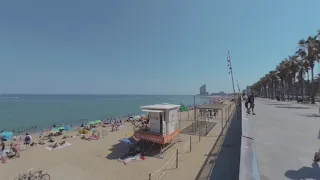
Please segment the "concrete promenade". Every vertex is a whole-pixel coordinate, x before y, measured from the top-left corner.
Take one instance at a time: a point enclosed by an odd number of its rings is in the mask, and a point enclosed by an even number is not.
[[[320,141],[318,137],[320,125],[320,121],[319,106],[315,105],[307,105],[299,104],[294,101],[290,102],[281,102],[274,100],[256,98],[256,116],[250,115],[247,116],[249,123],[251,134],[254,138],[255,145],[260,172],[262,180],[280,180],[287,179],[298,180],[315,179],[320,180],[320,169],[318,164],[314,164],[312,160],[315,152],[320,148]]]

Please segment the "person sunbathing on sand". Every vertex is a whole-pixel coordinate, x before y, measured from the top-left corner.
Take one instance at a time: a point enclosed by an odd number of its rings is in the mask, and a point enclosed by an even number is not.
[[[61,138],[64,139],[73,138],[75,136],[70,136],[66,134]]]
[[[69,137],[66,133],[62,138],[62,139],[66,139],[70,137],[70,135]]]
[[[33,142],[29,145],[32,146],[36,146],[38,144],[34,142]]]
[[[47,142],[51,142],[51,143],[55,141],[55,138],[54,137],[50,137],[49,141]]]
[[[91,136],[87,138],[84,134],[81,138],[82,140],[86,140],[90,141],[91,140]]]
[[[61,141],[63,142],[52,144],[54,145],[51,145],[47,146],[52,148],[53,151],[56,147],[57,149],[59,146],[63,146],[65,143],[65,141]]]
[[[53,150],[59,146],[58,143],[54,143],[56,144],[50,145],[48,146],[52,148],[52,150]]]
[[[41,137],[43,136],[39,136],[38,143],[40,145],[44,145],[45,143],[44,144],[44,139]]]
[[[87,138],[84,134],[81,138],[83,140],[89,140],[87,141],[93,140],[97,140],[101,137],[100,136],[93,133],[92,134],[90,137]]]
[[[61,146],[63,146],[65,143],[65,141],[63,141],[58,144]]]

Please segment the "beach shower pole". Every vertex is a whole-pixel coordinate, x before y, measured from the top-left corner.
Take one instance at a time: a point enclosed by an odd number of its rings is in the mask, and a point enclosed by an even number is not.
[[[226,58],[228,63],[229,69],[230,70],[229,73],[230,74],[232,79],[232,83],[234,95],[234,99],[236,100],[236,95],[234,83],[233,72],[232,64],[231,63],[231,58],[229,50],[227,53],[227,57]],[[238,110],[236,110],[237,114],[237,118],[238,116]],[[237,106],[236,107],[237,109]]]
[[[227,62],[230,64],[228,64],[230,72],[229,70],[229,75],[230,73],[232,79],[232,83],[234,95],[235,98],[235,94],[236,95],[234,82],[233,73],[232,67],[231,60],[230,52],[228,50],[227,57]]]
[[[194,97],[194,106],[193,110],[194,118],[194,123],[195,127],[194,125],[195,129],[194,129],[196,132],[196,125],[197,127],[196,122],[196,108],[195,99],[195,95]]]
[[[206,136],[208,133],[208,124],[207,126],[208,120],[208,114],[206,112]]]
[[[223,110],[221,108],[221,133],[223,136],[223,128],[224,130],[223,122],[223,118],[224,114],[223,116]]]

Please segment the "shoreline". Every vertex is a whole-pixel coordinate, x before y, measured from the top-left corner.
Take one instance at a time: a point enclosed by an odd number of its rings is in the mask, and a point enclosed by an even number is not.
[[[37,124],[34,125],[36,128],[23,129],[23,131],[19,132],[15,131],[14,133],[13,130],[9,130],[5,128],[0,130],[2,131],[0,132],[12,132],[13,134],[13,136],[25,136],[26,132],[27,133],[32,136],[37,137],[37,136],[39,137],[44,131],[54,128],[51,126],[52,127],[43,128],[40,126],[39,128]],[[117,120],[122,120],[122,121],[126,120],[131,117],[135,116],[139,116],[145,113],[141,111],[140,113],[134,112],[136,113],[128,113],[127,115],[119,116],[115,116],[107,117],[103,119],[100,119],[103,121],[112,119],[112,120],[116,119]],[[64,124],[64,126],[69,125],[71,125],[72,129],[70,132],[75,131],[75,129],[79,129],[82,124],[86,125],[89,122],[93,120],[83,119],[83,122],[79,123],[78,123],[80,120],[75,121],[76,123],[68,123]],[[184,105],[187,109],[192,110],[194,105],[193,104],[191,105]],[[202,104],[195,104],[197,106]],[[61,125],[64,122],[60,122]],[[131,116],[127,116],[130,114],[131,114]],[[60,127],[59,125],[56,127]],[[57,122],[56,124],[58,124]]]

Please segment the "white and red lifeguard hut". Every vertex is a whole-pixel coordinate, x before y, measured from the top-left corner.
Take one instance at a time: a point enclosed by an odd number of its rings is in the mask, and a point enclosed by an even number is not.
[[[141,106],[142,111],[147,112],[149,115],[149,127],[144,129],[135,130],[134,135],[134,137],[139,139],[142,140],[151,142],[163,145],[171,143],[176,137],[180,132],[180,119],[178,116],[178,112],[180,108],[180,105],[168,104],[154,104],[156,105]]]

